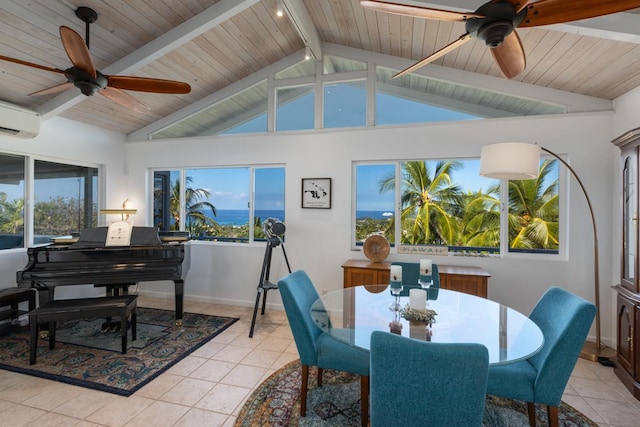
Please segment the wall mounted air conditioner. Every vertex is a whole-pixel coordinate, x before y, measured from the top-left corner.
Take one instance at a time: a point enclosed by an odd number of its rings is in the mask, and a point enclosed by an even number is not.
[[[38,135],[40,127],[40,118],[37,112],[15,105],[0,101],[0,134],[10,135],[20,138],[33,138]]]

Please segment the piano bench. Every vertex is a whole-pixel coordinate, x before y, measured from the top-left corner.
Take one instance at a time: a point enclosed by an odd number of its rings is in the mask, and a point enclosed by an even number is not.
[[[9,310],[0,311],[0,321],[9,320],[13,321],[18,319],[20,315],[25,314],[34,309],[36,305],[36,293],[35,289],[29,288],[22,288],[14,287],[0,290],[0,308],[5,307],[10,307]],[[28,310],[19,310],[19,304],[23,302],[28,302]],[[1,330],[5,330],[5,326],[3,323]],[[11,322],[6,325],[10,326]]]
[[[127,320],[131,317],[132,340],[136,340],[137,328],[137,295],[125,295],[123,296],[111,296],[92,298],[61,300],[54,300],[36,309],[29,312],[30,334],[30,364],[35,364],[36,360],[38,337],[38,327],[40,323],[49,323],[49,349],[55,349],[56,321],[106,317],[121,317],[122,353],[126,355],[127,347]]]

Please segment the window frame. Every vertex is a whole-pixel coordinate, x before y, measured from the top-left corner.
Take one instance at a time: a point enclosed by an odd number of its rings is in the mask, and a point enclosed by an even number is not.
[[[149,198],[148,204],[153,208],[148,210],[148,214],[147,223],[154,224],[154,177],[156,172],[167,171],[178,172],[179,176],[181,189],[186,188],[187,170],[200,169],[248,169],[249,177],[249,187],[247,191],[249,195],[248,232],[247,242],[242,242],[211,240],[201,240],[197,239],[193,240],[199,244],[207,244],[241,246],[249,246],[266,241],[265,239],[255,238],[255,227],[252,219],[255,217],[255,183],[256,175],[255,171],[259,169],[265,169],[282,168],[284,173],[283,192],[283,210],[286,219],[286,164],[247,164],[245,165],[224,165],[202,166],[187,166],[164,168],[149,168],[148,173],[150,185]],[[179,231],[186,231],[186,223],[182,220],[186,215],[185,191],[180,191],[180,222]]]
[[[500,186],[500,241],[498,254],[466,254],[462,252],[449,251],[452,256],[495,257],[511,259],[528,259],[560,261],[566,261],[568,257],[570,240],[568,226],[570,192],[568,170],[561,163],[557,161],[558,181],[558,204],[559,216],[558,249],[557,253],[545,253],[509,250],[508,215],[509,208],[508,203],[508,180],[499,180]],[[387,164],[395,166],[394,215],[394,231],[397,241],[401,231],[401,199],[402,163],[413,161],[442,161],[452,160],[456,161],[479,160],[479,157],[453,157],[447,158],[396,159],[390,160],[362,160],[352,161],[352,191],[350,218],[351,230],[351,250],[362,251],[362,242],[356,241],[357,202],[356,197],[357,181],[357,166]],[[540,160],[558,160],[551,156],[543,154]],[[391,244],[392,250],[397,254],[400,243]],[[561,155],[563,159],[567,156]]]
[[[31,155],[6,151],[1,151],[0,155],[23,158],[24,164],[24,181],[23,196],[24,200],[23,239],[23,245],[15,248],[0,249],[1,252],[23,250],[26,248],[36,246],[34,242],[35,234],[35,215],[34,211],[36,198],[35,197],[35,164],[37,161],[84,168],[90,168],[97,169],[97,186],[95,189],[96,195],[97,213],[104,205],[106,200],[105,195],[104,165],[90,162],[65,160],[64,163],[57,158],[39,155]],[[97,226],[104,225],[106,220],[99,213],[97,216]]]

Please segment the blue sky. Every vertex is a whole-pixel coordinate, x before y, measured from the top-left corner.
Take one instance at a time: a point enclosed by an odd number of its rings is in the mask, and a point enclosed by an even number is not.
[[[378,165],[364,165],[357,168],[357,202],[358,210],[373,210],[378,211],[383,210],[387,211],[389,210],[393,211],[394,205],[394,196],[393,192],[388,192],[380,195],[379,191],[378,184],[381,179],[394,171],[395,164],[380,164]],[[465,160],[465,168],[455,171],[452,178],[466,191],[468,190],[472,191],[485,190],[490,186],[496,182],[496,180],[483,177],[478,174],[479,168],[479,160]]]

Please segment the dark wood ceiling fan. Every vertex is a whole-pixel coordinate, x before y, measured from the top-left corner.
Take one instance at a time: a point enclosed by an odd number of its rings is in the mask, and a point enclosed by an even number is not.
[[[139,112],[147,112],[150,108],[125,91],[127,90],[156,93],[173,94],[187,94],[192,90],[189,84],[177,81],[133,76],[105,75],[96,69],[89,51],[89,27],[91,23],[95,22],[98,16],[95,11],[87,7],[78,7],[75,12],[76,16],[86,23],[86,42],[77,32],[66,26],[60,26],[60,35],[63,46],[73,66],[64,70],[45,66],[1,55],[0,60],[11,62],[64,75],[68,82],[33,93],[32,95],[43,95],[61,92],[73,86],[77,87],[85,95],[90,96],[98,93],[123,106]]]
[[[490,49],[496,63],[506,78],[512,79],[526,69],[526,56],[516,28],[532,27],[555,24],[591,18],[624,11],[640,7],[640,0],[540,0],[533,2],[526,0],[493,0],[486,3],[473,12],[461,12],[375,0],[361,0],[360,4],[364,7],[383,12],[428,19],[444,21],[465,22],[465,32],[459,38],[413,65],[393,76],[395,78],[411,72],[441,57],[459,47],[472,38],[476,38],[484,42]]]

